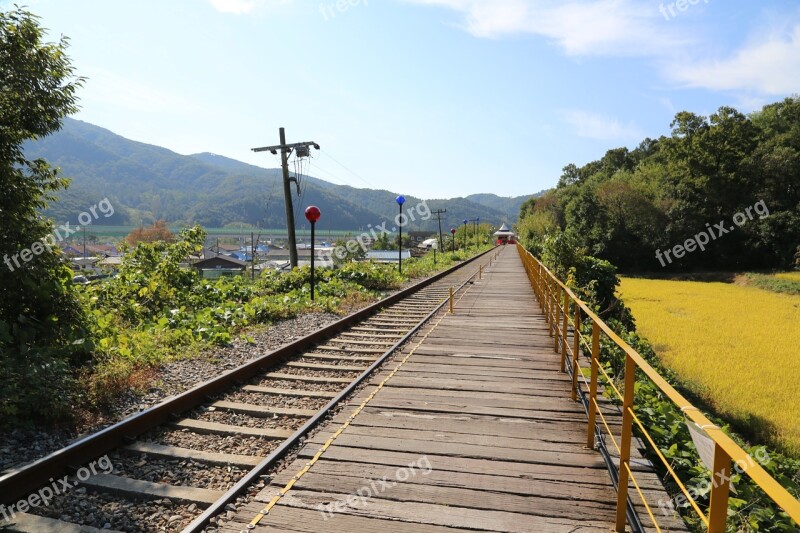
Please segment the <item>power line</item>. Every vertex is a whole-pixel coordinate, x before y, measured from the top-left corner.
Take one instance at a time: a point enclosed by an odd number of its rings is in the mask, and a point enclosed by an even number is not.
[[[329,152],[325,151],[320,152],[328,157],[335,163],[351,174],[371,187],[376,188],[377,186],[367,180],[334,158]]]

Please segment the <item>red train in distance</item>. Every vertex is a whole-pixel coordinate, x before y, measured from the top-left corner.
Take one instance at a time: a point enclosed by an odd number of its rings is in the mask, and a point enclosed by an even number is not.
[[[497,245],[516,244],[517,242],[517,237],[516,235],[507,224],[504,223],[500,228],[500,229],[493,234]]]

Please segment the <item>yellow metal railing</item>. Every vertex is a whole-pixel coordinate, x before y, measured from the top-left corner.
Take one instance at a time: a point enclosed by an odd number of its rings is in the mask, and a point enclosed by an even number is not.
[[[710,533],[725,533],[726,529],[732,464],[737,464],[737,470],[748,475],[776,505],[783,509],[794,522],[800,525],[800,502],[773,478],[734,441],[693,406],[677,391],[637,352],[620,337],[563,283],[537,259],[518,243],[517,247],[533,289],[549,325],[549,334],[553,339],[555,352],[560,354],[562,371],[571,365],[572,383],[572,399],[577,400],[579,375],[588,389],[588,419],[587,446],[593,449],[595,445],[595,430],[598,416],[619,454],[616,531],[625,532],[629,485],[631,481],[657,530],[661,531],[651,507],[644,495],[630,465],[631,442],[634,424],[657,456]],[[714,449],[711,491],[708,513],[703,512],[634,412],[634,388],[637,370],[642,373],[673,403],[692,421],[702,428],[713,441]],[[625,353],[624,385],[621,392],[599,362],[601,332]],[[606,384],[621,401],[622,426],[619,438],[614,435],[597,401],[599,377],[602,373]],[[588,384],[580,366],[581,345],[590,360],[591,370]],[[592,322],[591,345],[581,332],[581,325],[586,319]],[[570,324],[573,334],[571,346],[569,340]]]

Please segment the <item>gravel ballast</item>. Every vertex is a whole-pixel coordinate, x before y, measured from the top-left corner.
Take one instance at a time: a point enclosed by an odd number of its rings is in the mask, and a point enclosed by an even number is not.
[[[172,396],[183,392],[226,371],[233,369],[250,360],[261,356],[299,338],[309,334],[341,318],[332,313],[309,313],[247,333],[253,342],[240,338],[235,339],[230,346],[208,349],[198,358],[170,362],[157,369],[151,388],[142,396],[127,394],[121,399],[112,412],[101,419],[75,428],[60,428],[36,429],[20,428],[8,431],[0,435],[0,473],[40,458],[65,446],[83,436],[97,431],[153,406]]]

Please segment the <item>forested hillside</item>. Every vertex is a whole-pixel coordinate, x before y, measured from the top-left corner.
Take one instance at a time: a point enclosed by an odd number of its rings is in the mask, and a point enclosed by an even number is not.
[[[794,97],[767,106],[748,116],[730,107],[723,107],[707,118],[687,111],[675,115],[671,136],[644,140],[636,149],[618,148],[609,150],[603,158],[580,167],[571,164],[565,167],[557,187],[539,198],[530,200],[521,206],[519,228],[524,241],[536,248],[547,238],[562,238],[586,248],[587,253],[608,260],[625,271],[642,271],[715,269],[728,271],[767,268],[789,269],[795,263],[800,243],[800,98]]]
[[[68,220],[106,196],[115,205],[115,215],[102,223],[117,225],[140,225],[162,218],[175,225],[196,223],[209,227],[221,227],[228,224],[245,223],[265,228],[285,228],[281,170],[259,167],[210,153],[184,156],[163,148],[129,140],[102,128],[73,119],[65,119],[63,129],[43,139],[26,143],[25,152],[30,158],[42,158],[61,168],[64,175],[72,180],[69,188],[59,193],[59,201],[52,204],[46,214],[58,220]],[[298,205],[316,204],[324,214],[319,226],[324,228],[352,230],[378,224],[396,216],[395,198],[400,191],[362,189],[330,183],[310,176],[302,176],[302,197],[294,202]],[[447,209],[445,223],[448,227],[476,217],[495,225],[516,220],[519,207],[528,197],[504,198],[489,193],[471,197],[430,201],[430,209]],[[418,219],[409,228],[433,230],[437,227],[435,220],[425,222]],[[410,207],[419,203],[420,199],[407,195]]]

